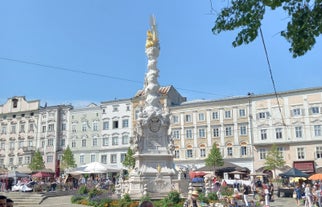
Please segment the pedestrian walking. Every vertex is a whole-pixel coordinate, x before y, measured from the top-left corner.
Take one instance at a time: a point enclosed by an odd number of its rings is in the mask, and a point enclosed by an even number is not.
[[[245,184],[243,184],[243,197],[245,204],[246,207],[250,206],[249,205],[248,200],[247,196],[248,198],[248,194],[250,194],[250,186],[248,186]]]
[[[306,184],[306,186],[304,190],[305,196],[305,207],[312,207],[312,193],[310,184]]]
[[[301,185],[297,185],[294,191],[295,195],[294,193],[295,197],[297,206],[300,206],[301,205],[302,195],[302,190],[300,186]]]

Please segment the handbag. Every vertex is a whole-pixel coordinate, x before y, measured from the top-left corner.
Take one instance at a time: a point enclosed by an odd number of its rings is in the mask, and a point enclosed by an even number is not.
[[[295,191],[293,193],[293,198],[297,198],[297,195]]]

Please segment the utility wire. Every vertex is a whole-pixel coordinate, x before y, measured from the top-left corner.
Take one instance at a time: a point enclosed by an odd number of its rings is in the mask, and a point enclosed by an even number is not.
[[[270,76],[272,83],[274,91],[274,92],[277,102],[279,110],[282,120],[283,125],[286,126],[282,112],[279,100],[277,93],[276,86],[275,87],[275,82],[274,80],[272,71],[270,61],[268,56],[268,52],[267,51],[265,42],[263,34],[261,27],[260,26],[260,31],[262,42],[264,49],[267,62],[269,70]]]
[[[22,60],[15,59],[3,57],[0,57],[0,60],[4,60],[19,63],[24,64],[33,65],[50,69],[55,70],[65,71],[69,72],[78,73],[86,75],[96,76],[97,77],[101,77],[118,80],[136,83],[143,84],[143,82],[119,77],[96,73],[88,72],[80,70],[73,69],[64,67],[49,65],[33,62]],[[176,87],[176,89],[195,93],[211,95],[220,96],[224,96],[224,95],[208,92],[196,90],[182,88]]]

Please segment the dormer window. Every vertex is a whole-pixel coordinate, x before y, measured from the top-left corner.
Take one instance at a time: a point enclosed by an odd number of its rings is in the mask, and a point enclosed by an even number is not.
[[[18,104],[18,99],[14,98],[15,99],[12,99],[13,108],[17,108]]]

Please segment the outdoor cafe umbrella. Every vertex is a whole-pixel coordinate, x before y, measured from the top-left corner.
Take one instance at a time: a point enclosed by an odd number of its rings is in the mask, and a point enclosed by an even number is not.
[[[306,178],[310,176],[308,174],[301,171],[295,168],[292,168],[286,172],[278,174],[280,175],[278,176],[287,177],[304,177]]]
[[[189,174],[190,178],[201,177],[205,176],[207,173],[202,171],[193,171],[189,172]]]
[[[316,174],[312,175],[307,179],[312,180],[322,180],[322,173],[318,173]]]
[[[39,171],[41,172],[38,172],[32,175],[32,177],[40,178],[53,177],[53,173],[45,172]]]

